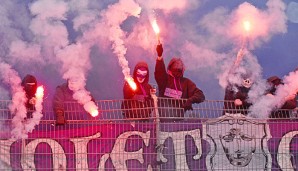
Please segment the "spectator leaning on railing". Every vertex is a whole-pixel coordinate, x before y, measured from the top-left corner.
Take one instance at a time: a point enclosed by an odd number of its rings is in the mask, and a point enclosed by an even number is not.
[[[224,110],[223,114],[228,113],[240,113],[246,115],[248,114],[248,110],[249,108],[252,104],[249,102],[248,101],[248,94],[253,83],[253,82],[250,78],[250,74],[246,74],[242,76],[242,84],[243,85],[239,86],[228,85],[225,91],[224,101],[225,99],[224,106]]]
[[[205,97],[203,91],[197,88],[196,84],[189,79],[183,76],[185,68],[183,61],[179,58],[172,58],[168,65],[167,70],[162,56],[163,50],[162,44],[158,44],[156,48],[157,54],[158,56],[156,61],[155,70],[155,79],[158,85],[159,93],[159,97],[165,97],[171,99],[159,99],[159,106],[162,109],[171,108],[171,110],[161,110],[160,114],[161,121],[165,121],[170,118],[174,119],[175,118],[181,119],[181,117],[184,117],[184,112],[188,110],[193,110],[192,105],[194,103],[200,103],[204,101]]]
[[[83,105],[79,104],[73,97],[74,92],[77,88],[77,84],[78,84],[76,79],[72,79],[74,80],[67,80],[67,82],[62,84],[62,85],[57,86],[56,89],[53,99],[53,110],[55,114],[56,118],[56,125],[65,125],[66,123],[67,118],[72,119],[80,120],[83,119],[88,119],[89,115],[84,114],[82,114],[86,112],[84,109]],[[91,96],[93,102],[95,102],[94,98]],[[68,114],[67,112],[68,109]],[[65,114],[67,113],[68,115]]]
[[[146,62],[140,62],[136,64],[136,65],[133,72],[133,77],[134,81],[136,84],[136,88],[134,91],[131,87],[128,83],[129,82],[125,82],[123,89],[123,92],[124,100],[122,104],[122,108],[124,117],[130,119],[140,119],[144,121],[148,120],[153,109],[153,101],[151,97],[150,90],[153,87],[148,83],[149,81],[149,71],[148,66]]]

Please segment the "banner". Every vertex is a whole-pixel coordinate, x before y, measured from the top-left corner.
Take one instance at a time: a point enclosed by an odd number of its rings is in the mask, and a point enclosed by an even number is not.
[[[26,140],[14,140],[6,138],[2,134],[0,142],[0,168],[15,170],[103,170],[155,170],[158,168],[162,170],[285,170],[297,170],[298,156],[298,126],[297,121],[293,120],[265,121],[257,120],[240,115],[226,115],[219,118],[202,121],[198,120],[194,121],[182,121],[170,123],[160,123],[158,126],[155,122],[121,123],[99,123],[95,125],[87,125],[75,128],[52,127],[51,129],[46,127],[33,131]]]

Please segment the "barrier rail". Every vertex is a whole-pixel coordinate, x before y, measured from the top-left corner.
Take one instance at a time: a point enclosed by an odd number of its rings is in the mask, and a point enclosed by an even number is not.
[[[131,100],[102,100],[96,102],[102,113],[97,117],[92,117],[84,111],[80,105],[69,102],[65,103],[65,116],[67,120],[67,124],[63,126],[55,126],[55,116],[50,102],[43,103],[43,116],[40,124],[36,126],[32,133],[28,133],[28,139],[11,139],[10,132],[12,128],[11,121],[12,117],[8,109],[10,101],[0,101],[0,123],[1,127],[0,140],[0,170],[297,170],[298,156],[298,125],[297,110],[282,110],[274,111],[276,118],[266,118],[260,119],[250,118],[239,113],[247,111],[241,107],[234,109],[228,109],[229,113],[224,113],[228,110],[224,107],[224,103],[233,103],[228,101],[216,100],[207,100],[202,103],[193,105],[193,110],[184,112],[180,107],[183,103],[164,98],[158,98],[158,102],[150,99],[145,106]],[[134,117],[133,112],[147,117]]]

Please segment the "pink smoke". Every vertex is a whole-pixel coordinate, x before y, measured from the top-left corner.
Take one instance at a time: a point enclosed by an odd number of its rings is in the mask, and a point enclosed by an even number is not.
[[[262,10],[257,8],[250,3],[246,2],[240,5],[230,16],[230,21],[229,23],[231,27],[227,30],[227,34],[236,39],[238,38],[242,38],[246,36],[249,40],[250,48],[259,47],[262,42],[268,42],[273,35],[287,32],[287,25],[286,27],[287,18],[285,12],[285,4],[280,0],[269,0],[266,5],[267,5],[267,10]],[[251,24],[251,30],[247,34],[243,29],[243,22],[248,20]]]

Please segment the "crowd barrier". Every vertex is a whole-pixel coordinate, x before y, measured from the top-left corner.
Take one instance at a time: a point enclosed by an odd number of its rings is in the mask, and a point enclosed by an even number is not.
[[[164,98],[156,98],[147,101],[145,105],[132,100],[101,100],[96,102],[100,110],[99,116],[93,117],[84,111],[81,105],[71,102],[65,102],[65,115],[67,123],[61,126],[55,126],[55,116],[50,102],[43,102],[43,116],[40,122],[33,131],[28,133],[28,139],[15,139],[10,136],[13,128],[11,121],[13,117],[9,110],[10,101],[0,101],[0,170],[86,170],[90,171],[103,170],[205,170],[297,170],[298,158],[298,126],[297,109],[275,111],[274,118],[252,118],[243,114],[247,113],[247,109],[239,107],[234,109],[225,109],[224,105],[234,102],[218,100],[207,100],[202,103],[193,105],[193,110],[185,111],[178,106],[184,103]],[[147,117],[136,117],[136,114]]]

